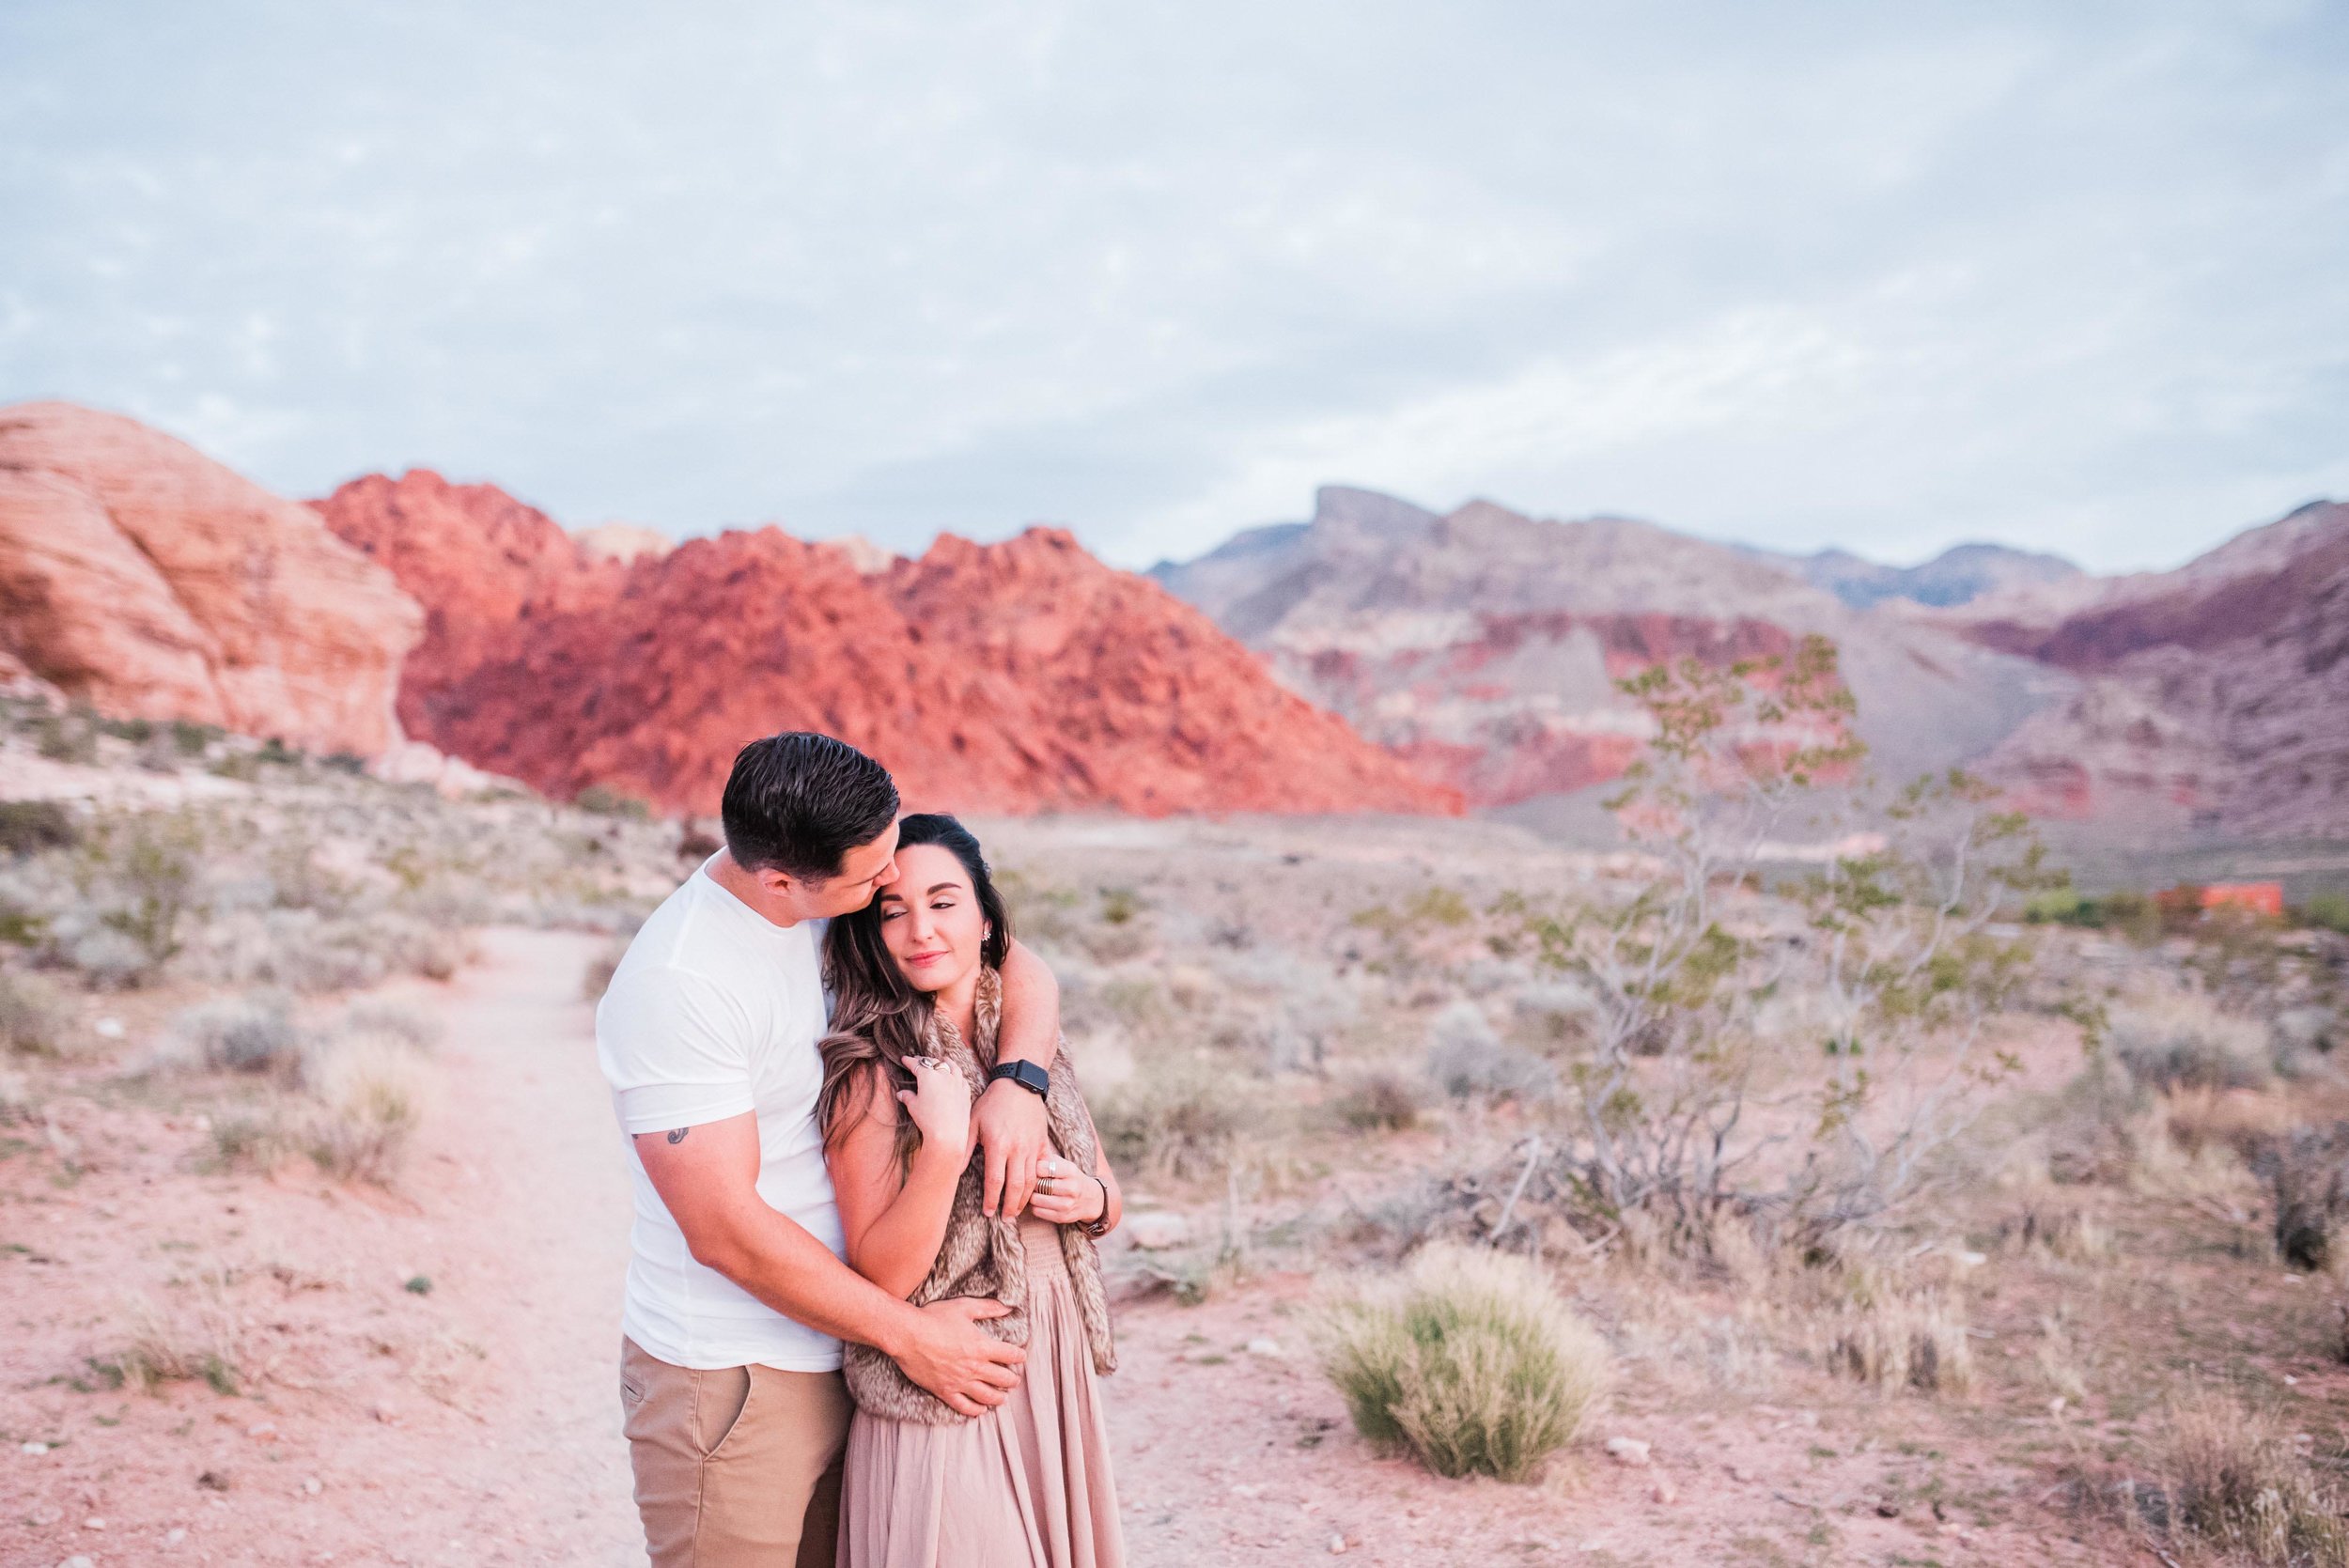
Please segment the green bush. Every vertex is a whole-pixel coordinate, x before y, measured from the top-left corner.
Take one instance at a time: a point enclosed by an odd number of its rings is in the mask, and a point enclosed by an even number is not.
[[[2294,911],[2296,922],[2303,926],[2317,927],[2349,935],[2349,894],[2330,891],[2314,893]]]
[[[214,1069],[254,1073],[292,1071],[298,1064],[303,1040],[291,1017],[290,1000],[281,992],[261,989],[239,998],[223,998],[183,1010],[175,1020],[175,1032],[197,1050],[206,1065]]]
[[[1402,1276],[1346,1293],[1325,1305],[1315,1328],[1323,1368],[1346,1400],[1358,1430],[1377,1447],[1413,1453],[1435,1472],[1451,1478],[1479,1473],[1512,1482],[1526,1480],[1546,1457],[1573,1439],[1612,1380],[1612,1358],[1602,1339],[1561,1300],[1539,1266],[1521,1257],[1439,1242],[1420,1250]]]

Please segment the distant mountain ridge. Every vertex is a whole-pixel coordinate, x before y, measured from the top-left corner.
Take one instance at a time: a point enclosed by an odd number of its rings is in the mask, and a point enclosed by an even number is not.
[[[1936,608],[1953,608],[2019,585],[2070,582],[2089,576],[2082,567],[2058,555],[2022,551],[1994,543],[1958,544],[1921,565],[1903,568],[1876,563],[1838,548],[1802,555],[1741,546],[1737,548],[1753,558],[1780,565],[1859,610],[1894,598]]]
[[[1318,492],[1313,520],[1250,529],[1193,561],[1161,563],[1151,574],[1267,657],[1282,679],[1488,807],[1528,808],[1616,776],[1642,744],[1641,718],[1612,687],[1614,678],[1657,659],[1692,657],[1716,664],[1781,650],[1811,632],[1833,639],[1877,768],[1895,778],[1959,763],[1987,773],[2037,811],[2108,824],[2124,834],[2349,835],[2349,506],[2312,503],[2172,572],[2099,579],[2059,558],[1993,546],[1962,546],[1915,568],[1883,567],[1839,551],[1800,557],[1703,540],[1628,520],[1537,520],[1477,500],[1445,515],[1379,493],[1332,486]]]

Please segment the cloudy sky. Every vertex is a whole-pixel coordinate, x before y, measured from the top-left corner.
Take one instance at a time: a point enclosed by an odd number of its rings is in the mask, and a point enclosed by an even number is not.
[[[682,535],[766,520],[917,549],[941,528],[988,537],[1053,520],[1121,565],[1196,553],[1244,524],[1305,515],[1316,483],[1348,481],[1445,506],[1478,494],[1547,516],[1613,512],[1787,549],[1840,544],[1900,562],[1977,536],[2061,551],[2102,569],[2170,565],[2316,494],[2349,495],[2349,13],[2337,0],[1661,4],[1353,0],[628,5],[4,0],[0,33],[0,401],[61,396],[148,418],[280,490],[312,495],[358,472],[421,465],[498,482],[571,523],[627,519]]]

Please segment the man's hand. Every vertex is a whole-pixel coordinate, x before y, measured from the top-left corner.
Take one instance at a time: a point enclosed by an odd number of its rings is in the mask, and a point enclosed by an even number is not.
[[[1011,1310],[999,1299],[966,1296],[936,1302],[915,1313],[907,1339],[887,1351],[910,1379],[968,1418],[1003,1404],[1009,1389],[1018,1386],[1025,1358],[1025,1349],[999,1342],[976,1327],[977,1321],[1003,1316]]]
[[[1049,1130],[1044,1099],[1006,1079],[990,1083],[976,1104],[972,1122],[986,1159],[982,1208],[990,1219],[998,1213],[999,1203],[1004,1218],[1016,1218],[1026,1206],[1034,1188],[1036,1165],[1049,1147]]]

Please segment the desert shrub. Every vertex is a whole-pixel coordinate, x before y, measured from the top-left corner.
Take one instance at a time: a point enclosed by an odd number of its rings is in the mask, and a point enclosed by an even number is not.
[[[645,800],[602,785],[589,785],[576,796],[572,803],[578,809],[591,814],[637,820],[648,820],[652,811]]]
[[[303,1062],[303,1082],[320,1105],[309,1137],[309,1151],[319,1167],[342,1178],[383,1183],[397,1173],[409,1141],[422,1119],[429,1085],[429,1066],[413,1048],[382,1034],[365,1034],[339,1038],[315,1048]]]
[[[2159,1091],[2181,1086],[2217,1089],[2257,1088],[2274,1076],[2265,1032],[2254,1022],[2227,1014],[2203,993],[2190,991],[2114,1007],[2109,1014],[2108,1047],[2139,1083]]]
[[[129,939],[146,955],[148,974],[179,953],[181,924],[196,906],[203,834],[200,822],[189,813],[142,813],[102,819],[85,839],[75,871],[77,888],[97,914],[98,925]],[[98,979],[99,969],[76,953],[73,962]],[[109,956],[105,965],[117,972],[124,967]]]
[[[280,991],[262,989],[240,997],[217,999],[182,1010],[174,1020],[174,1032],[194,1048],[205,1065],[212,1069],[250,1073],[291,1073],[298,1065],[303,1039],[291,1016],[291,1000]]]
[[[1540,1058],[1501,1040],[1480,1008],[1463,1000],[1446,1006],[1430,1026],[1426,1061],[1427,1075],[1444,1093],[1455,1098],[1516,1099],[1528,1102],[1548,1099],[1558,1086],[1555,1071]]]
[[[23,857],[46,850],[70,848],[79,843],[80,833],[70,812],[61,803],[52,800],[0,801],[0,851]]]
[[[110,925],[88,926],[61,944],[58,955],[94,989],[104,991],[134,989],[151,980],[162,966],[151,949],[133,937]]]
[[[1435,1472],[1451,1478],[1479,1473],[1512,1482],[1525,1480],[1547,1456],[1572,1440],[1611,1380],[1611,1357],[1603,1340],[1562,1301],[1538,1265],[1517,1255],[1439,1243],[1419,1251],[1402,1275],[1346,1293],[1325,1305],[1316,1327],[1323,1368],[1344,1397],[1359,1431],[1379,1448],[1409,1451]]]
[[[1354,1073],[1340,1080],[1328,1101],[1328,1109],[1343,1126],[1360,1130],[1404,1130],[1415,1125],[1427,1108],[1427,1091],[1423,1083],[1391,1071],[1376,1070]]]
[[[33,719],[31,726],[39,753],[45,758],[63,763],[86,766],[97,762],[99,732],[95,713],[78,707],[65,714],[39,714]]]
[[[1237,1141],[1264,1124],[1266,1112],[1260,1086],[1247,1076],[1204,1053],[1173,1053],[1144,1058],[1135,1074],[1099,1097],[1094,1108],[1101,1139],[1112,1158],[1126,1168],[1183,1179],[1206,1175],[1228,1166]]]
[[[2335,1568],[2349,1563],[2349,1496],[2317,1474],[2269,1424],[2223,1394],[2199,1389],[2175,1403],[2170,1410],[2163,1460],[2165,1514],[2169,1533],[2244,1555],[2262,1564],[2310,1564]]]
[[[381,999],[368,999],[354,1002],[343,1012],[338,1027],[344,1034],[384,1034],[420,1051],[436,1049],[444,1036],[445,1031],[440,1019],[414,1006]]]
[[[2332,891],[2324,891],[2313,894],[2293,911],[2295,921],[2302,925],[2349,934],[2349,893]]]
[[[417,918],[389,910],[325,917],[313,910],[279,908],[263,911],[241,910],[214,922],[201,936],[189,962],[197,972],[230,985],[272,985],[310,995],[367,988],[397,972],[417,973],[434,979],[449,979],[472,955],[472,938],[463,928],[439,927]]]
[[[0,1048],[26,1054],[54,1055],[59,1048],[68,1020],[61,1001],[52,987],[35,976],[0,974]]]
[[[2289,1265],[2309,1270],[2324,1269],[2333,1264],[2340,1250],[2337,1233],[2349,1210],[2349,1122],[2337,1122],[2327,1128],[2305,1128],[2265,1150],[2259,1163],[2272,1188],[2276,1215],[2274,1234],[2279,1253]]]
[[[1883,1295],[1848,1309],[1832,1327],[1826,1359],[1832,1370],[1886,1391],[1908,1389],[1929,1393],[1963,1393],[1972,1385],[1973,1364],[1962,1312],[1945,1296]]]

